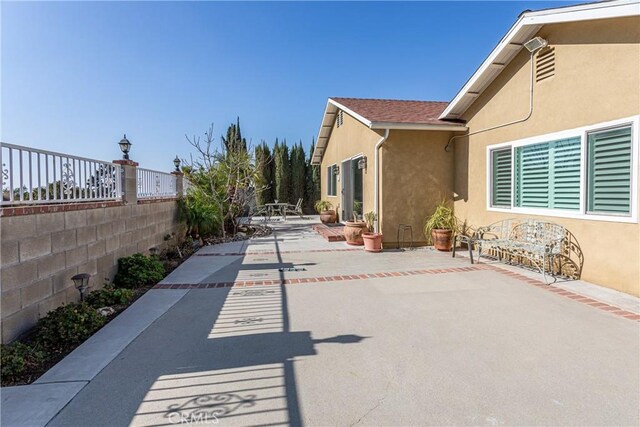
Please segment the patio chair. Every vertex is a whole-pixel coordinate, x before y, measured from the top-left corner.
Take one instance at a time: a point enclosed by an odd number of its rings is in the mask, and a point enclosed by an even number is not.
[[[301,218],[304,218],[302,210],[302,205],[303,199],[299,198],[296,204],[297,205],[288,204],[285,208],[285,214],[292,214],[297,215]]]

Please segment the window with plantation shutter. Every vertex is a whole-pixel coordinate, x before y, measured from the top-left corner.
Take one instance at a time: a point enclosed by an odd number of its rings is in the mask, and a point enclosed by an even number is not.
[[[336,196],[337,192],[337,176],[335,172],[336,165],[332,165],[327,167],[327,195],[330,196]]]
[[[640,127],[640,115],[627,118],[526,138],[518,141],[502,142],[487,148],[487,209],[506,210],[521,214],[544,215],[632,223],[638,223],[638,179],[637,175],[638,131]]]
[[[512,178],[511,174],[512,152],[511,147],[491,151],[491,207],[511,207],[511,182]]]
[[[566,139],[517,147],[515,151],[515,206],[520,207],[561,209],[562,210],[578,210],[580,206],[580,172],[581,150],[580,137]]]
[[[588,135],[587,146],[588,170],[587,177],[587,212],[629,215],[631,211],[632,148],[632,136],[631,127],[615,129],[591,133]]]

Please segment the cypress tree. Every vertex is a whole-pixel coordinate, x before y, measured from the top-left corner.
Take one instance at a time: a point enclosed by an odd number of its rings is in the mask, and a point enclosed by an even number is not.
[[[275,191],[274,198],[278,200],[281,203],[288,202],[290,194],[290,166],[289,151],[285,141],[279,145],[276,139],[276,147],[274,147],[275,186]]]
[[[291,197],[290,201],[293,205],[300,199],[304,200],[305,194],[305,182],[306,162],[304,150],[301,141],[299,144],[295,144],[291,153]]]
[[[255,159],[257,171],[257,181],[256,202],[259,206],[273,201],[272,192],[273,181],[272,168],[272,157],[269,146],[264,141],[259,145],[255,147]]]
[[[306,161],[306,175],[305,182],[306,180],[305,197],[305,205],[307,212],[311,213],[315,212],[314,206],[315,202],[321,198],[320,191],[320,170],[318,165],[312,165],[311,163],[315,146],[315,138],[313,138],[308,157]]]
[[[247,150],[247,146],[246,139],[242,137],[241,132],[239,118],[238,116],[236,124],[232,124],[228,126],[226,137],[222,135],[221,139],[224,145],[225,149],[227,153],[235,153]]]

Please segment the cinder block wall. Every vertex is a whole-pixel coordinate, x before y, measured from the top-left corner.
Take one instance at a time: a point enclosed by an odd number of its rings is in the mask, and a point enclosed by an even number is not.
[[[102,288],[106,279],[112,280],[116,272],[118,258],[131,255],[136,252],[148,253],[149,247],[165,245],[164,236],[178,231],[177,208],[175,200],[159,201],[139,201],[135,204],[125,205],[119,202],[18,208],[8,216],[0,216],[1,242],[1,297],[1,330],[3,343],[12,341],[30,328],[49,311],[65,303],[79,300],[79,294],[69,278],[78,273],[88,273],[92,275],[89,291]]]

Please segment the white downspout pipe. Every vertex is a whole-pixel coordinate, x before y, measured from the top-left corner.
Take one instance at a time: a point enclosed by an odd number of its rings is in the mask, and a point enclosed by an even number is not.
[[[382,145],[387,139],[389,135],[389,130],[387,127],[384,134],[378,142],[376,143],[374,153],[374,205],[375,213],[378,219],[376,222],[376,232],[380,233],[380,214],[379,210],[380,198],[380,192],[379,177],[380,173],[379,168],[379,150]]]
[[[479,130],[461,135],[452,136],[448,142],[445,147],[445,151],[450,152],[451,143],[456,139],[466,137],[477,134],[497,129],[526,121],[532,116],[534,107],[534,55],[536,51],[532,51],[534,52],[530,52],[530,77],[529,100],[529,110],[527,114],[524,118],[516,120],[506,123],[502,124]]]

